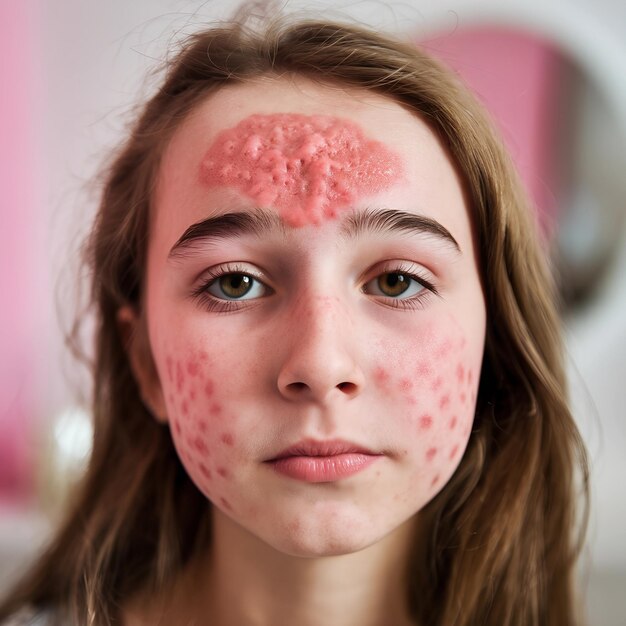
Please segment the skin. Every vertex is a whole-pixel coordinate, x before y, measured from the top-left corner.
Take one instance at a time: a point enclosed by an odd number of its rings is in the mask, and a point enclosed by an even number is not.
[[[426,124],[391,101],[371,94],[315,84],[302,79],[262,79],[223,89],[202,104],[179,128],[164,155],[152,219],[147,266],[146,299],[149,358],[136,347],[130,356],[145,400],[159,420],[168,421],[178,453],[192,480],[214,505],[214,548],[210,556],[200,554],[167,598],[157,603],[159,614],[209,618],[211,624],[408,624],[401,569],[420,509],[446,484],[460,462],[470,436],[485,338],[485,306],[476,261],[471,224],[461,182],[447,154]],[[387,155],[387,173],[366,190],[346,157],[341,166],[351,200],[325,199],[326,211],[298,197],[294,205],[265,206],[270,226],[262,232],[200,240],[176,246],[191,226],[227,213],[250,212],[259,206],[259,194],[207,172],[207,155],[219,154],[220,137],[264,116],[275,129],[283,115],[333,118]],[[338,439],[357,443],[378,455],[371,465],[351,477],[313,484],[278,474],[267,461],[302,439]],[[370,231],[344,235],[351,216],[393,209],[430,220],[450,233]],[[226,302],[216,272],[247,274],[256,282],[243,300]],[[156,603],[143,599],[128,609],[128,624],[150,623]],[[401,272],[410,286],[404,294],[390,296],[389,287]],[[122,309],[119,322],[128,329],[141,324],[132,311]],[[407,276],[411,273],[435,288],[437,294]],[[232,167],[250,168],[245,159],[232,159]]]

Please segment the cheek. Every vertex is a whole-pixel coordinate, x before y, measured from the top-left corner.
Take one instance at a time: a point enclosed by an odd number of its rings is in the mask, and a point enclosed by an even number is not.
[[[165,356],[166,376],[163,384],[173,440],[180,459],[193,482],[215,505],[232,512],[234,505],[230,483],[233,465],[237,463],[238,419],[227,407],[225,392],[220,382],[223,377],[205,352],[183,351],[179,353],[171,351]]]
[[[477,389],[482,358],[482,344],[470,345],[464,333],[457,325],[453,324],[443,332],[432,333],[437,338],[422,343],[405,352],[395,351],[396,357],[385,361],[385,365],[379,364],[374,374],[379,389],[386,398],[392,398],[394,410],[401,416],[402,423],[401,434],[410,445],[410,452],[417,473],[416,480],[433,492],[441,488],[453,473],[461,459],[470,435],[474,417]],[[394,350],[385,350],[386,354],[394,354]]]

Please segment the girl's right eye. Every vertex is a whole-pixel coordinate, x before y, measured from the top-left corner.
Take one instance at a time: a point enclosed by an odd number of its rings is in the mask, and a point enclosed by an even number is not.
[[[203,289],[216,298],[224,300],[233,301],[251,300],[266,295],[267,289],[261,282],[252,276],[245,273],[234,272],[224,274],[211,280]]]

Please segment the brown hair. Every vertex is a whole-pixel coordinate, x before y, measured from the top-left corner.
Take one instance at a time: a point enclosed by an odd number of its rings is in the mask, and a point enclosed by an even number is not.
[[[420,514],[423,521],[409,565],[409,603],[417,623],[432,625],[567,626],[577,623],[572,576],[583,533],[576,534],[576,486],[587,492],[586,455],[566,402],[561,340],[552,281],[534,230],[534,224],[509,160],[478,105],[446,70],[414,46],[389,39],[364,28],[324,22],[278,20],[259,30],[238,22],[191,35],[169,67],[163,86],[147,104],[109,171],[87,252],[93,275],[92,297],[98,320],[93,407],[95,430],[91,462],[65,521],[45,554],[0,607],[0,619],[22,606],[53,607],[75,623],[95,625],[115,623],[120,605],[140,589],[159,589],[176,574],[195,551],[210,543],[210,503],[193,485],[178,460],[167,427],[156,422],[141,403],[116,320],[117,310],[126,303],[140,308],[152,194],[164,148],[184,117],[219,87],[262,75],[300,74],[318,81],[365,89],[389,97],[426,121],[447,147],[462,176],[471,207],[488,314],[486,348],[473,430],[465,456],[451,481]]]

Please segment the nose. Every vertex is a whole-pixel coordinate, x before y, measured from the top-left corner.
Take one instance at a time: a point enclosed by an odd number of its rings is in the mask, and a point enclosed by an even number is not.
[[[354,324],[348,312],[337,297],[318,296],[310,298],[301,298],[292,314],[293,324],[283,335],[286,342],[277,382],[280,393],[286,398],[293,401],[307,401],[326,404],[336,399],[349,399],[358,395],[365,384],[358,354],[359,338],[355,336]]]

